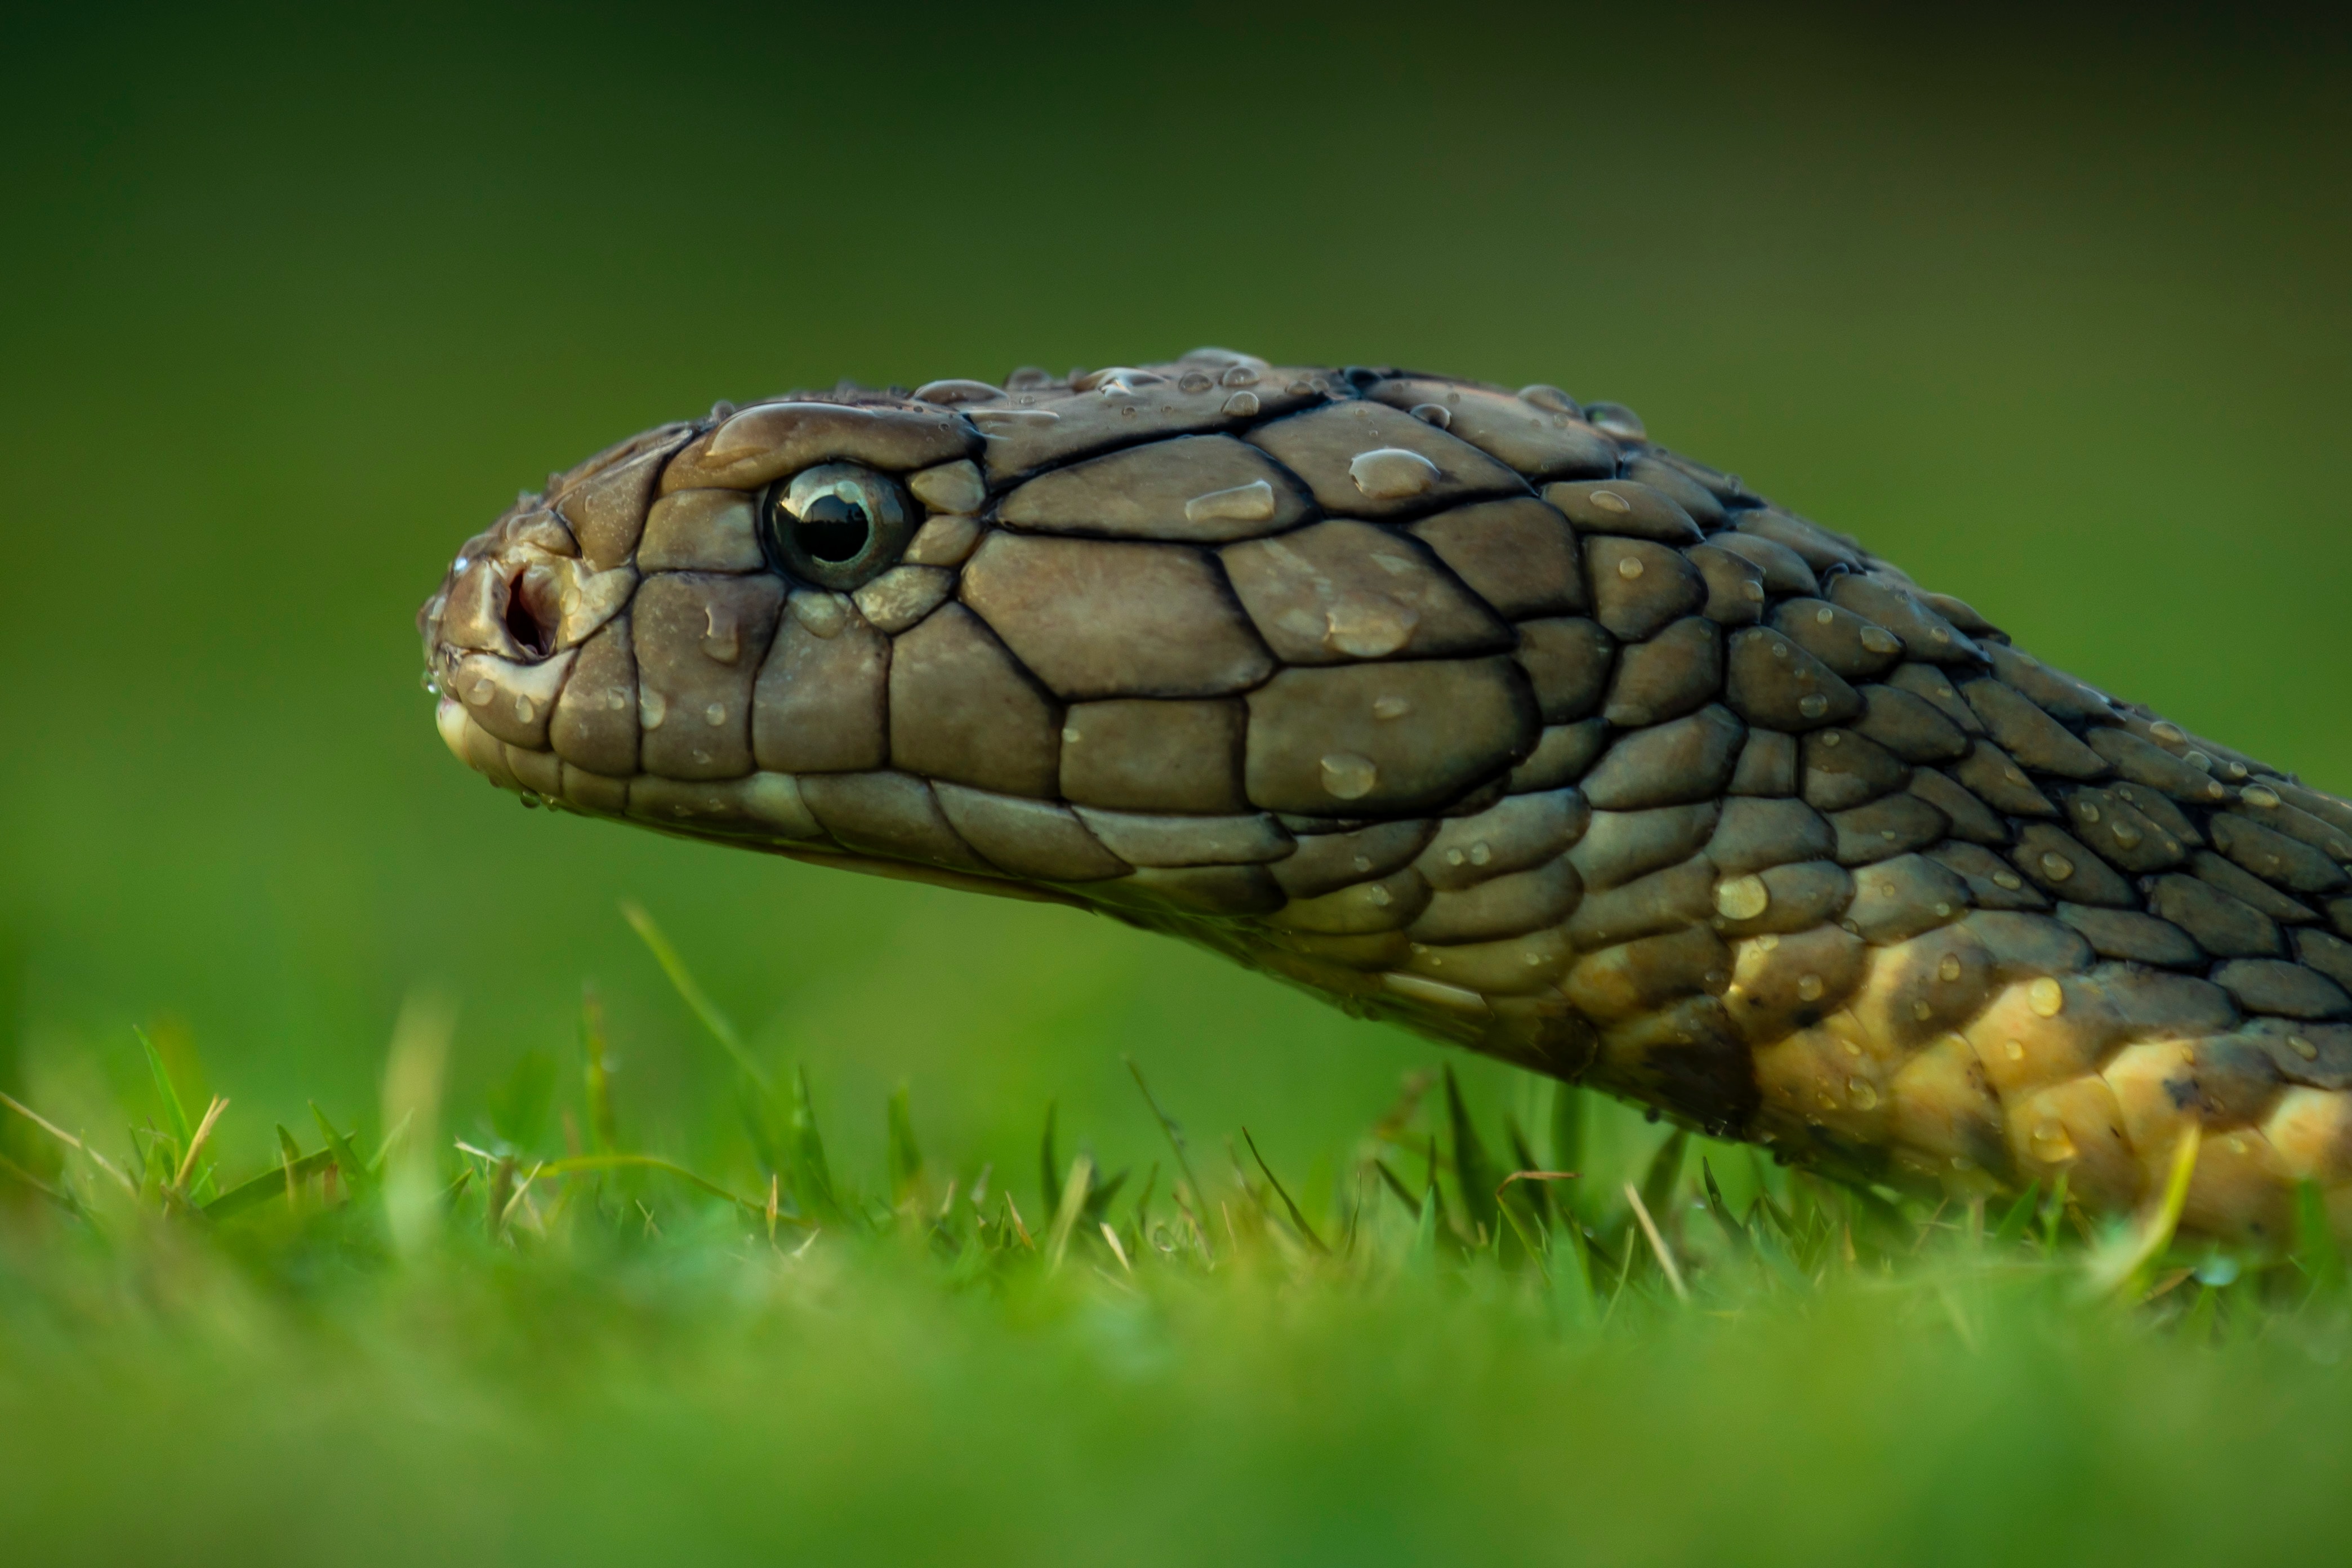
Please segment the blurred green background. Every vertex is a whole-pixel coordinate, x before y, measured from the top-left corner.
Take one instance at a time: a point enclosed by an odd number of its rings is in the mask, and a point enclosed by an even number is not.
[[[2339,37],[2305,23],[2041,16],[1945,28],[1853,16],[1356,5],[1287,13],[1195,8],[408,6],[101,9],[0,23],[0,157],[10,212],[0,262],[0,416],[11,500],[0,604],[0,930],[16,960],[16,1077],[65,1111],[142,1072],[130,1025],[180,1019],[236,1110],[227,1152],[257,1161],[270,1119],[300,1123],[303,1099],[372,1118],[383,1043],[403,995],[422,987],[460,1001],[459,1102],[535,1048],[566,1060],[583,982],[609,999],[635,1142],[695,1148],[723,1126],[725,1071],[614,910],[642,899],[772,1058],[804,1059],[849,1164],[872,1170],[888,1086],[911,1079],[927,1142],[1025,1162],[1046,1099],[1118,1161],[1152,1152],[1122,1052],[1198,1127],[1251,1126],[1294,1164],[1337,1151],[1435,1049],[1104,921],[825,872],[519,809],[455,765],[434,736],[410,616],[457,543],[540,477],[650,423],[792,387],[1129,362],[1216,342],[1288,362],[1394,363],[1631,402],[1657,433],[1978,604],[2040,654],[2334,789],[2352,789],[2345,444],[2352,79]]]

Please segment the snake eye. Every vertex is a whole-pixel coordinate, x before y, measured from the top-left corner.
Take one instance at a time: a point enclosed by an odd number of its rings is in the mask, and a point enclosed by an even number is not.
[[[858,587],[895,563],[913,533],[916,507],[895,481],[854,463],[820,464],[772,488],[761,509],[766,529],[779,560],[793,574],[819,586],[843,592]]]

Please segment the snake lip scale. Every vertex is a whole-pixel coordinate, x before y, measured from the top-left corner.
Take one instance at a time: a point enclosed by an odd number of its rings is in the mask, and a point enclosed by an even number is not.
[[[1297,368],[1208,349],[1163,364],[786,395],[648,431],[548,480],[465,545],[419,617],[441,737],[463,762],[526,802],[851,869],[1072,905],[1200,944],[1347,1009],[1612,1094],[1842,1178],[1972,1198],[2058,1182],[2092,1212],[2128,1211],[2156,1193],[2190,1128],[2202,1132],[2182,1227],[2259,1252],[2287,1240],[2298,1183],[2318,1187],[2339,1232],[2352,1217],[2352,805],[2036,660],[1966,603],[1928,591],[1853,539],[1773,506],[1734,477],[1658,445],[1624,406],[1390,368]]]

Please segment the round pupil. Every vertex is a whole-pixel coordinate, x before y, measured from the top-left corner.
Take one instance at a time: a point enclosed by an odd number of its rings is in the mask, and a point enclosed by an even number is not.
[[[794,537],[803,549],[814,559],[829,563],[852,561],[866,547],[871,533],[870,519],[864,506],[837,493],[827,493],[809,502],[796,521]]]

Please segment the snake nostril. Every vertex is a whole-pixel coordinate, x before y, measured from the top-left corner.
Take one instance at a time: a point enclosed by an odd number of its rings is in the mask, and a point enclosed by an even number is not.
[[[812,557],[829,563],[851,561],[865,550],[872,533],[871,521],[865,507],[837,493],[820,496],[807,505],[793,527],[796,543]]]
[[[534,658],[545,658],[553,651],[559,623],[550,591],[552,585],[543,580],[544,574],[527,570],[517,574],[509,583],[504,623],[509,635],[524,653]]]

